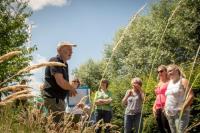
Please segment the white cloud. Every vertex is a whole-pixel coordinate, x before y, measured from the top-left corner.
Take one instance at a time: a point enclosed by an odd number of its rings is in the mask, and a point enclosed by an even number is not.
[[[33,89],[33,93],[37,95],[38,93],[39,95],[39,91],[40,85],[41,85],[43,81],[42,80],[44,77],[44,68],[40,68],[38,69],[32,70],[31,73],[33,74],[30,78],[31,82],[29,83],[29,87],[30,85]],[[34,57],[32,62],[30,62],[30,65],[33,65],[43,63],[48,61],[46,57],[43,57],[43,56],[39,54],[36,54],[32,56]]]
[[[35,54],[34,56],[33,54],[33,59],[30,63],[30,65],[33,65],[43,63],[48,61],[47,58],[39,54]],[[34,73],[39,71],[40,73],[42,69],[40,68],[41,69],[37,69],[30,71]]]
[[[29,86],[33,88],[32,93],[36,95],[40,94],[40,87],[42,83],[42,82],[38,80],[36,76],[31,76],[30,78],[31,82],[28,83]]]
[[[70,5],[71,4],[71,0],[29,0],[29,5],[32,9],[36,11],[36,10],[40,10],[44,8],[45,7],[50,5],[51,6],[57,6]]]

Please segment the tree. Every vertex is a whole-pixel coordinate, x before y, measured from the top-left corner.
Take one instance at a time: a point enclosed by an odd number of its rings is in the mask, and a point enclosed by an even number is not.
[[[91,59],[89,59],[86,63],[82,65],[77,69],[74,70],[73,73],[75,76],[76,77],[80,78],[82,82],[86,83],[92,91],[98,90],[100,81],[102,77],[103,73],[104,63],[102,62],[96,62]]]
[[[16,0],[1,0],[0,3],[0,55],[3,55],[9,52],[13,51],[18,50],[22,51],[22,54],[7,61],[0,64],[0,80],[1,82],[15,74],[21,69],[29,65],[29,63],[32,59],[31,53],[36,49],[35,45],[34,47],[27,48],[26,44],[28,40],[29,35],[28,32],[28,25],[26,21],[31,14],[31,12],[27,6],[27,3],[20,2]],[[14,81],[18,81],[23,77],[26,75],[20,75],[6,83],[7,84]]]

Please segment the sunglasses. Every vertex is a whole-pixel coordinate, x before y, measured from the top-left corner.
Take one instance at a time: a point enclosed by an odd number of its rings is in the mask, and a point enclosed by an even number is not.
[[[157,71],[157,73],[163,73],[165,71],[163,70],[159,70],[161,71]]]

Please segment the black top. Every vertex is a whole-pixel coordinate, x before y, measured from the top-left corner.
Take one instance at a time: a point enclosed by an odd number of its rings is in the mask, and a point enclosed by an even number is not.
[[[64,100],[67,96],[69,93],[69,91],[67,90],[62,89],[56,82],[56,80],[54,76],[55,73],[59,73],[63,74],[64,79],[68,81],[69,81],[68,69],[68,65],[69,64],[65,63],[66,67],[54,66],[48,67],[50,66],[46,67],[45,72],[45,76],[44,91],[44,95],[49,96],[47,97],[62,99]],[[53,57],[48,61],[53,61],[57,62],[64,63],[61,59],[59,55],[55,56],[57,57]]]

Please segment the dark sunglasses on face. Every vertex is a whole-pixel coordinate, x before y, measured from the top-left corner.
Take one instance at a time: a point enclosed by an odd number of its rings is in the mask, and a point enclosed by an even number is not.
[[[161,71],[157,71],[157,73],[163,73],[165,71],[163,70],[159,70]]]

